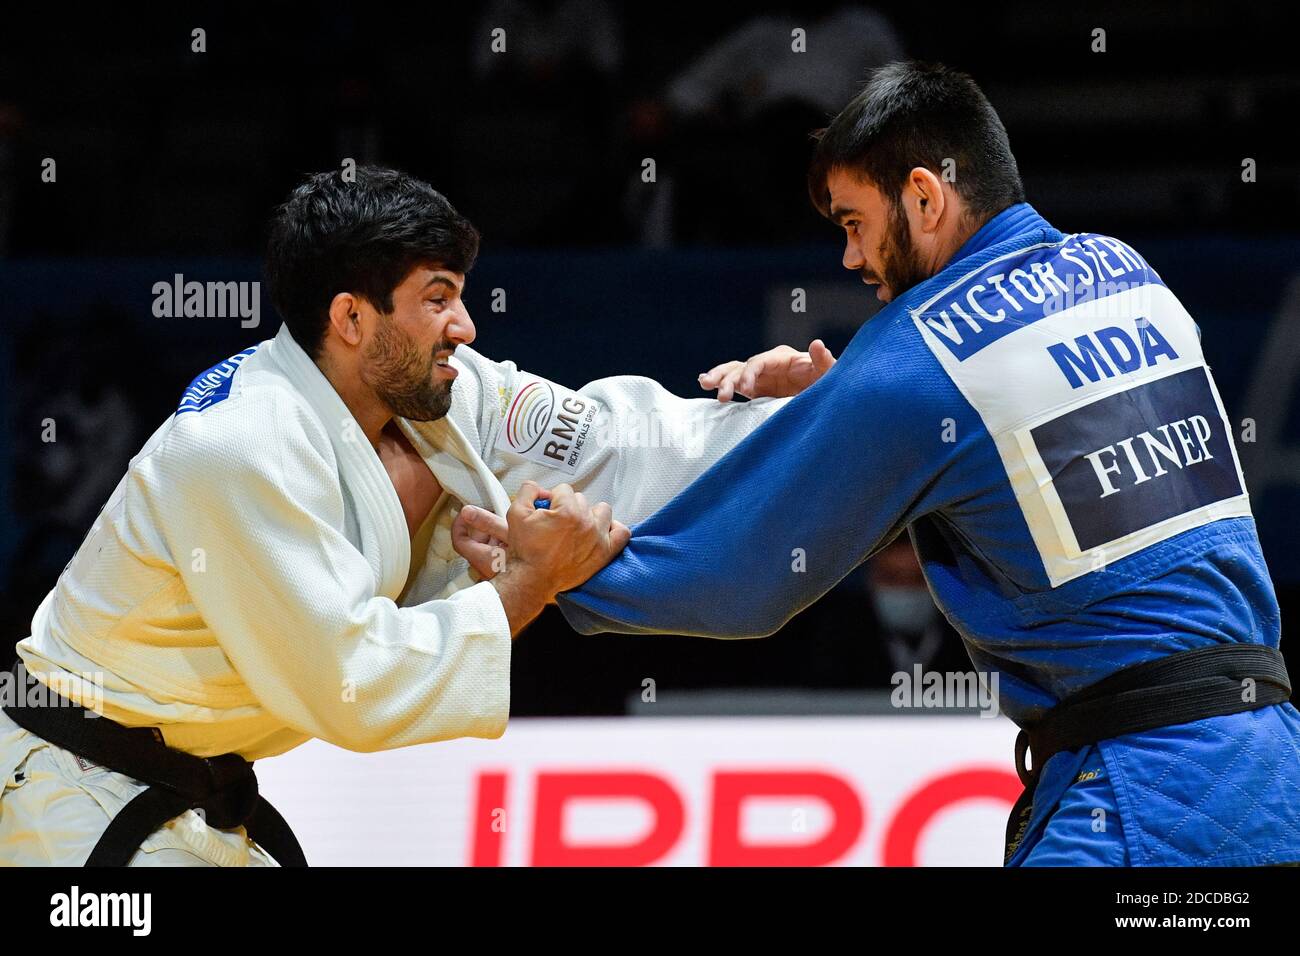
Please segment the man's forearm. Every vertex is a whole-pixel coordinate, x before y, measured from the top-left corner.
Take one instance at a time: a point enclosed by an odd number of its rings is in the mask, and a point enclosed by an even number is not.
[[[536,575],[524,568],[515,565],[505,569],[490,581],[497,591],[508,619],[512,638],[516,636],[536,618],[553,597],[538,583]]]

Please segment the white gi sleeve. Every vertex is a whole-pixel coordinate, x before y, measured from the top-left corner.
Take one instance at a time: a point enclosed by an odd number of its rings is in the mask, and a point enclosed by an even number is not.
[[[502,735],[508,719],[511,642],[508,621],[495,589],[485,582],[444,599],[404,608],[376,592],[376,575],[362,553],[344,536],[344,502],[332,448],[320,424],[290,396],[268,390],[255,397],[247,394],[176,423],[165,442],[137,472],[151,487],[151,500],[170,555],[197,612],[262,705],[292,728],[354,751],[374,751],[465,736],[492,738]]]
[[[466,381],[455,386],[475,393],[478,421],[457,421],[474,431],[482,456],[512,498],[524,480],[534,480],[545,487],[566,481],[595,501],[608,500],[616,518],[628,524],[638,523],[663,506],[790,400],[764,399],[720,404],[714,397],[687,399],[676,396],[651,379],[632,375],[598,379],[575,391],[517,369],[513,362],[495,362],[462,345],[454,353]]]

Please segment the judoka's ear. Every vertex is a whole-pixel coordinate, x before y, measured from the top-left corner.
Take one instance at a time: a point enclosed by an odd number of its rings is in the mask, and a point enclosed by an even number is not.
[[[915,167],[910,172],[904,190],[904,200],[909,218],[918,225],[922,233],[935,233],[938,229],[949,200],[941,181],[932,171],[924,167]]]
[[[347,345],[355,347],[360,346],[363,337],[360,320],[361,300],[349,293],[338,293],[331,302],[329,311],[330,325],[335,334]]]

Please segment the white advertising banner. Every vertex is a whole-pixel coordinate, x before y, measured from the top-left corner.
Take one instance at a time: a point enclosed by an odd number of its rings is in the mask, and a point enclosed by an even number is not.
[[[1006,816],[1021,787],[1011,764],[1016,728],[1002,717],[999,716],[515,719],[500,741],[460,740],[375,754],[353,754],[317,741],[256,766],[262,790],[294,827],[312,865],[738,866],[745,865],[1000,865]]]

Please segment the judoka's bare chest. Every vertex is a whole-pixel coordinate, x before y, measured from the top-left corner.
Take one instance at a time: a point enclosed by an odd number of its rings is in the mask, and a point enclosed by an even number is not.
[[[428,466],[408,440],[391,422],[381,435],[377,451],[381,461],[399,497],[412,541],[441,495],[442,488]]]

